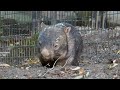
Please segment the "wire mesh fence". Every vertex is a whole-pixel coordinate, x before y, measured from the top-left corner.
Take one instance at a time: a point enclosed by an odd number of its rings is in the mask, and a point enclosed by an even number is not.
[[[37,53],[36,47],[37,39],[39,34],[40,28],[40,23],[42,22],[48,25],[56,24],[57,23],[64,22],[69,23],[73,25],[78,29],[79,29],[84,41],[84,51],[83,56],[86,57],[93,59],[96,56],[100,61],[104,58],[110,59],[111,58],[119,58],[120,42],[120,15],[120,11],[0,11],[0,61],[3,62],[7,63],[11,65],[20,65],[26,60],[36,57]]]

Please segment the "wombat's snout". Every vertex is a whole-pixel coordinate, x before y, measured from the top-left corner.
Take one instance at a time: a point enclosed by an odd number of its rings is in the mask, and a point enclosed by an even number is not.
[[[46,59],[50,59],[50,55],[49,51],[45,48],[43,48],[43,50],[41,52],[42,56]]]

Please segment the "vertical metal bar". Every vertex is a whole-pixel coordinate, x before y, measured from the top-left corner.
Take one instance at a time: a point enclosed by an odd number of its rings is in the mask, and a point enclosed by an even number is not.
[[[102,28],[104,31],[105,19],[105,13],[103,11],[103,15],[102,24]]]
[[[57,15],[57,11],[52,11],[52,24],[56,24]]]
[[[91,11],[91,15],[92,13],[91,18],[91,25],[92,23],[91,28],[93,29],[94,28],[93,23],[93,18],[94,20],[93,15],[94,11]]]
[[[32,34],[36,34],[35,33],[36,30],[35,29],[36,24],[35,26],[36,21],[35,23],[36,19],[36,11],[32,11],[32,26],[33,28],[31,29],[35,30],[33,31],[34,33]]]
[[[97,11],[96,18],[96,31],[98,29],[98,25],[99,19],[99,11]]]
[[[106,11],[105,18],[105,28],[108,28],[108,11]]]
[[[38,14],[37,17],[38,15],[37,20],[37,34],[39,32],[40,28],[41,16],[41,11],[37,11]]]

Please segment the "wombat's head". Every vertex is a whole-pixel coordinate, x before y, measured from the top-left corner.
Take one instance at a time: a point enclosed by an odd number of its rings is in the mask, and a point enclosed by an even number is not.
[[[46,26],[42,24],[42,31],[41,31],[38,39],[38,43],[39,51],[40,55],[45,59],[43,60],[50,61],[48,60],[53,60],[53,61],[57,59],[63,54],[67,53],[68,46],[66,45],[68,45],[66,34],[69,33],[69,28],[64,29],[66,28],[64,26],[56,25],[58,26],[54,25],[50,26]]]

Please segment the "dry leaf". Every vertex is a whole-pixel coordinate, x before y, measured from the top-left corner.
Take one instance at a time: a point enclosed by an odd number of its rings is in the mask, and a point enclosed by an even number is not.
[[[111,62],[113,62],[109,67],[110,69],[113,68],[119,64],[115,63],[117,62],[117,59],[116,59]]]
[[[78,67],[74,68],[72,69],[71,67],[71,70],[79,70],[80,68],[81,67]]]
[[[37,59],[33,59],[29,58],[31,59],[26,60],[26,62],[22,64],[24,65],[28,65],[40,63],[41,62]]]
[[[109,69],[111,69],[118,65],[119,64],[115,63],[111,65],[110,64]]]
[[[79,75],[81,76],[77,76],[73,79],[82,79],[83,77],[83,75]]]
[[[113,76],[113,79],[117,79],[118,77],[117,73],[116,75]]]
[[[118,49],[117,54],[120,54],[120,50],[119,51]]]
[[[21,67],[21,69],[24,69],[24,67]]]
[[[81,75],[84,75],[85,73],[85,71],[82,67],[79,71],[80,76]]]
[[[66,73],[64,71],[60,71],[61,75],[62,74]]]
[[[28,76],[28,79],[32,79],[32,76]]]
[[[85,76],[86,77],[88,77],[90,73],[88,71]]]
[[[117,60],[113,60],[113,64],[115,64]]]
[[[114,67],[118,65],[117,63],[114,63],[112,67]]]
[[[25,68],[27,69],[25,70],[29,70],[30,66]]]
[[[0,67],[10,67],[10,65],[6,64],[0,64]]]

